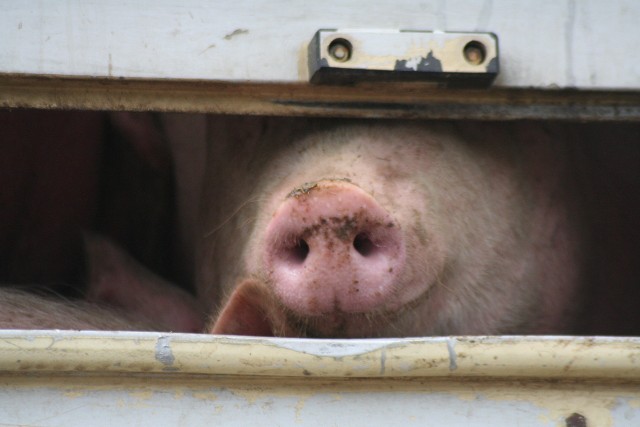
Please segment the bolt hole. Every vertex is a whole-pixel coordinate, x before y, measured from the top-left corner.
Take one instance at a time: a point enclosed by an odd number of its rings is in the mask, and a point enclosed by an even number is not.
[[[352,51],[352,47],[351,43],[347,40],[342,38],[337,38],[330,43],[328,47],[328,52],[331,57],[336,61],[340,62],[344,62],[348,61],[351,57]]]
[[[375,250],[375,245],[367,235],[363,233],[359,233],[354,239],[353,245],[355,249],[358,253],[364,257],[370,256]]]
[[[463,51],[464,57],[467,62],[473,65],[481,65],[485,61],[486,55],[486,50],[485,46],[481,43],[477,41],[471,41],[465,45]]]
[[[566,419],[566,426],[569,427],[585,427],[587,426],[587,422],[586,418],[582,415],[578,413],[573,413],[567,418]]]

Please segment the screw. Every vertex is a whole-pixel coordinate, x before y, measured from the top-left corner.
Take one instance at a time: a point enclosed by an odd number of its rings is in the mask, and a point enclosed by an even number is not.
[[[479,65],[483,63],[485,59],[486,55],[486,51],[484,46],[482,43],[475,41],[471,41],[464,46],[463,51],[464,57],[467,62],[473,65]]]
[[[328,51],[330,56],[335,60],[339,62],[345,62],[349,60],[351,56],[352,50],[352,46],[350,42],[345,39],[339,38],[334,40],[329,44]]]

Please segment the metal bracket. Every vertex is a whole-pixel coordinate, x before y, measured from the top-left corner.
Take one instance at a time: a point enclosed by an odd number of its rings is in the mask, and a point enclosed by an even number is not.
[[[316,84],[351,84],[361,81],[427,81],[455,87],[487,87],[492,83],[499,71],[497,36],[491,33],[460,33],[395,30],[391,31],[377,30],[318,30],[308,47],[308,57],[310,82]]]

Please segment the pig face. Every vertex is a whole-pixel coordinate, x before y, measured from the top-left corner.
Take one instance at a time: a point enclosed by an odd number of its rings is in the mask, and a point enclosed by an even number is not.
[[[534,333],[562,330],[570,316],[566,309],[575,294],[580,271],[579,234],[571,215],[565,150],[544,132],[527,125],[440,124],[319,122],[305,128],[325,128],[302,135],[294,129],[287,133],[266,118],[249,137],[246,122],[237,141],[233,131],[210,127],[225,138],[215,141],[214,151],[244,143],[241,154],[216,151],[215,191],[205,217],[200,291],[212,299],[223,295],[226,305],[209,330],[220,333],[329,337],[415,336],[420,335]],[[210,286],[218,280],[223,290]],[[222,158],[237,160],[220,164]],[[242,180],[243,170],[252,172]]]

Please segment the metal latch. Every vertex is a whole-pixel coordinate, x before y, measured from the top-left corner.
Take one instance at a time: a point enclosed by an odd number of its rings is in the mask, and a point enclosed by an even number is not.
[[[451,86],[487,87],[492,83],[499,71],[497,36],[491,33],[462,33],[392,30],[318,30],[308,47],[308,57],[310,82],[322,84],[350,84],[361,81],[429,81]]]

